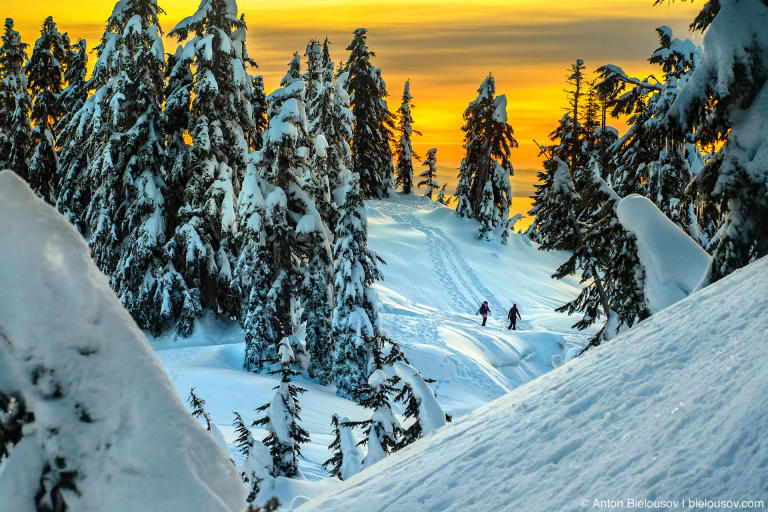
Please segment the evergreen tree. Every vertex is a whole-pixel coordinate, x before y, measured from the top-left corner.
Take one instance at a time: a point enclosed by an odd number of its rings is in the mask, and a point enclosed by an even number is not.
[[[307,68],[304,79],[306,85],[305,96],[307,108],[308,127],[311,146],[310,166],[312,170],[311,177],[311,189],[318,208],[325,222],[333,219],[335,215],[331,204],[330,189],[330,176],[333,171],[328,139],[325,132],[328,128],[332,133],[331,120],[334,92],[332,74],[328,75],[328,70],[322,66],[322,53],[320,43],[312,39],[306,48]]]
[[[252,104],[255,126],[255,131],[251,147],[255,150],[260,150],[263,138],[263,134],[267,127],[267,113],[268,107],[264,87],[263,76],[258,75],[253,78],[253,89]]]
[[[323,462],[323,466],[329,473],[332,477],[336,477],[342,480],[346,480],[358,473],[361,469],[362,459],[362,455],[358,446],[359,442],[356,440],[351,428],[351,423],[347,417],[340,419],[338,415],[334,414],[331,419],[334,435],[334,439],[329,447],[333,454],[329,459]]]
[[[41,36],[36,42],[31,56],[25,67],[28,85],[32,93],[31,119],[34,127],[32,131],[28,177],[31,188],[49,203],[54,203],[56,199],[57,177],[57,125],[63,113],[59,98],[62,92],[64,79],[63,70],[67,56],[68,41],[58,30],[52,18],[48,16],[42,25]]]
[[[14,21],[10,18],[6,18],[0,51],[0,169],[10,169],[26,180],[29,179],[27,159],[32,130],[29,117],[31,101],[27,88],[27,80],[22,68],[27,57],[26,49],[28,45],[22,42],[19,34],[14,28]]]
[[[330,55],[329,47],[331,43],[330,42],[327,37],[326,37],[323,43],[322,50],[322,65],[325,69],[332,61]]]
[[[239,413],[235,412],[233,424],[237,437],[234,443],[238,450],[245,458],[240,467],[240,473],[244,483],[249,490],[247,502],[252,503],[256,498],[265,482],[272,480],[272,459],[268,450],[261,441],[255,440]]]
[[[185,55],[183,45],[178,45],[174,54],[169,54],[166,69],[165,104],[162,117],[162,123],[166,138],[167,164],[166,162],[167,176],[166,181],[168,189],[166,195],[169,224],[175,228],[178,223],[181,208],[184,204],[184,185],[189,179],[191,172],[189,147],[185,139],[189,129],[193,82],[194,78],[191,67],[192,61],[191,55]]]
[[[357,423],[356,426],[362,427],[366,437],[359,443],[367,445],[367,453],[362,462],[362,468],[365,469],[378,462],[394,451],[397,447],[399,437],[401,433],[401,427],[392,410],[391,397],[395,390],[390,379],[387,379],[382,369],[378,368],[373,371],[368,380],[368,390],[366,398],[361,402],[363,406],[373,410],[372,416],[369,420]]]
[[[668,111],[666,120],[673,133],[679,136],[693,129],[698,144],[707,147],[722,143],[696,176],[692,185],[705,201],[720,203],[724,216],[706,281],[713,282],[768,254],[768,197],[765,193],[768,169],[764,155],[768,152],[768,127],[765,122],[768,100],[768,40],[765,36],[765,27],[768,22],[768,5],[761,1],[725,2],[710,1],[706,3],[690,28],[705,31],[702,58]]]
[[[367,219],[359,185],[359,176],[345,169],[340,176],[341,185],[335,193],[340,202],[340,217],[336,229],[334,256],[336,302],[332,324],[334,344],[333,373],[338,395],[361,401],[367,391],[368,364],[375,343],[374,339],[378,332],[378,315],[375,295],[370,286],[382,277],[377,265],[378,257],[367,246]]]
[[[573,88],[567,91],[570,110],[570,135],[568,144],[570,160],[570,168],[574,169],[579,167],[579,161],[581,132],[582,128],[579,122],[580,117],[579,112],[579,103],[581,98],[584,79],[583,72],[585,68],[583,59],[578,59],[569,68],[569,73],[567,77],[567,83]]]
[[[241,244],[238,260],[234,272],[233,289],[240,298],[241,308],[240,321],[245,333],[245,351],[244,368],[249,371],[258,372],[263,370],[269,361],[276,358],[275,330],[274,317],[269,309],[269,294],[272,284],[272,272],[270,268],[271,253],[266,230],[266,203],[264,195],[267,185],[256,164],[250,164],[244,178],[238,201],[238,213],[241,220],[240,240]]]
[[[404,194],[411,194],[413,187],[413,159],[420,159],[413,151],[411,139],[414,133],[420,135],[420,132],[413,130],[411,125],[413,121],[411,114],[411,110],[413,107],[408,79],[405,84],[401,105],[397,112],[397,132],[399,135],[396,146],[397,161],[396,172],[396,185],[400,186]]]
[[[446,184],[444,184],[440,190],[439,194],[438,195],[437,200],[440,204],[447,205],[448,203],[448,199],[447,201],[445,197],[446,191]]]
[[[167,248],[176,267],[184,278],[189,291],[185,298],[181,313],[184,318],[196,318],[206,309],[231,317],[237,316],[240,310],[237,298],[230,288],[237,251],[235,236],[238,230],[236,200],[242,176],[246,172],[249,150],[248,141],[254,139],[255,124],[252,105],[252,80],[245,67],[254,64],[245,50],[245,21],[238,17],[236,2],[221,0],[203,0],[195,14],[183,20],[169,33],[180,41],[186,41],[185,54],[194,55],[191,65],[195,69],[189,128],[193,143],[189,155],[188,166],[191,172],[182,186],[184,204],[179,210],[178,224]]]
[[[538,173],[538,182],[534,186],[536,190],[533,206],[529,213],[533,218],[532,229],[536,231],[538,241],[544,250],[557,250],[572,251],[580,245],[580,229],[576,220],[580,209],[581,196],[576,192],[570,171],[565,163],[558,157],[554,155],[554,148],[542,148],[549,155],[544,163],[544,170]]]
[[[90,184],[87,171],[88,159],[83,147],[87,134],[82,129],[79,122],[90,88],[86,80],[87,70],[86,40],[80,39],[75,45],[68,48],[64,75],[67,85],[59,97],[59,101],[63,115],[57,126],[59,134],[58,143],[61,148],[58,157],[57,210],[65,216],[81,233],[85,233],[85,216],[87,207],[90,202]]]
[[[273,463],[272,476],[281,476],[292,477],[299,474],[297,457],[301,456],[300,446],[309,441],[309,434],[300,424],[300,408],[297,400],[299,395],[307,390],[292,384],[291,377],[300,373],[291,368],[295,360],[288,338],[283,338],[279,347],[280,369],[274,373],[281,373],[281,384],[275,388],[276,392],[270,402],[257,409],[258,412],[265,412],[264,416],[254,422],[252,426],[262,426],[267,430],[268,434],[263,443],[270,449]]]
[[[195,393],[192,387],[188,399],[188,403],[192,409],[191,413],[197,420],[205,425],[208,432],[212,432],[212,421],[209,414],[205,409],[206,402]]]
[[[392,136],[392,115],[387,109],[385,100],[386,92],[379,71],[373,67],[369,59],[376,55],[367,48],[367,31],[362,27],[355,31],[353,40],[347,49],[351,53],[343,69],[348,75],[347,87],[349,92],[354,122],[352,145],[353,164],[351,169],[360,176],[360,187],[364,198],[379,198],[387,196],[391,187],[393,171],[392,157],[389,143]]]
[[[459,171],[459,183],[454,195],[460,200],[456,211],[459,216],[476,218],[484,225],[481,237],[488,238],[489,228],[494,228],[507,220],[511,201],[511,189],[508,177],[514,173],[509,157],[512,149],[517,147],[512,128],[507,122],[505,95],[495,96],[495,80],[489,75],[480,86],[477,99],[470,104],[464,113],[465,125],[461,128],[465,132],[464,143],[465,155]],[[486,189],[488,183],[491,187],[490,200]]]
[[[636,192],[650,198],[664,214],[700,243],[706,244],[708,236],[701,231],[693,202],[686,194],[686,186],[704,163],[694,141],[695,134],[691,130],[672,139],[663,124],[664,117],[695,67],[702,51],[690,41],[673,38],[671,28],[664,26],[656,29],[661,43],[648,61],[659,65],[664,75],[660,82],[653,75],[642,80],[627,76],[621,68],[611,65],[603,66],[597,70],[603,80],[597,86],[610,105],[614,117],[629,115],[629,130],[608,149],[616,163],[611,177],[612,185],[621,196]]]
[[[443,426],[450,420],[450,416],[445,414],[427,380],[413,367],[402,361],[398,361],[392,366],[396,376],[395,386],[400,385],[395,401],[402,403],[405,408],[403,415],[406,420],[412,420],[411,424],[402,430],[397,449],[403,448],[429,433]]]
[[[439,187],[436,180],[437,169],[436,164],[436,148],[432,148],[427,151],[427,156],[422,165],[427,168],[420,174],[421,181],[418,182],[418,187],[425,187],[426,189],[424,196],[432,200],[434,193]],[[444,191],[440,190],[442,195],[444,200]]]
[[[308,324],[310,351],[328,351],[327,328],[330,309],[326,298],[330,252],[326,229],[314,198],[310,165],[310,142],[304,99],[305,82],[301,78],[299,57],[295,55],[280,88],[270,95],[269,127],[265,133],[263,149],[256,155],[255,170],[267,197],[264,210],[263,236],[269,251],[265,273],[259,275],[261,290],[254,290],[251,296],[258,301],[250,307],[262,318],[252,316],[252,352],[277,347],[278,340],[292,334],[295,323],[291,318],[293,300],[298,298],[313,309],[304,317]],[[318,378],[322,378],[322,372],[318,371]]]
[[[87,188],[90,196],[83,220],[84,229],[95,261],[109,278],[115,292],[140,326],[156,335],[172,321],[179,308],[181,281],[172,267],[166,264],[162,249],[166,239],[165,188],[164,178],[165,152],[161,122],[164,80],[164,55],[158,17],[162,11],[153,0],[121,0],[116,4],[98,48],[98,57],[89,86],[96,90],[71,119],[65,131],[73,137],[65,142],[67,168],[63,183],[75,187],[61,192],[77,206],[82,198],[81,188]],[[88,167],[82,170],[74,152],[79,150],[87,154]],[[76,209],[68,212],[78,219]]]

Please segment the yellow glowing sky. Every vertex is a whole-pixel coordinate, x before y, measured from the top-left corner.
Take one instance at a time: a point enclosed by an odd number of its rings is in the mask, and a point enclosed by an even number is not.
[[[670,3],[654,8],[652,0],[558,0],[536,1],[510,0],[408,0],[288,0],[267,2],[241,1],[237,4],[247,18],[249,51],[260,67],[252,73],[263,74],[267,90],[276,88],[294,51],[303,52],[309,38],[330,38],[333,58],[336,62],[346,57],[345,48],[357,26],[369,29],[369,46],[377,53],[374,63],[381,69],[391,95],[388,106],[396,110],[405,79],[410,78],[415,105],[413,126],[424,134],[413,141],[416,151],[423,155],[429,147],[437,147],[442,180],[455,185],[455,169],[461,160],[462,114],[485,75],[491,71],[496,78],[497,92],[507,94],[509,118],[520,146],[512,156],[517,172],[513,179],[514,211],[526,210],[539,161],[533,139],[543,143],[562,113],[565,68],[578,57],[584,59],[589,71],[606,62],[620,65],[630,73],[644,74],[654,70],[645,61],[657,42],[654,27],[669,24],[678,37],[687,36],[687,27],[702,3]],[[90,49],[98,40],[115,1],[2,0],[2,17],[13,17],[24,41],[33,44],[43,18],[52,15],[62,31],[69,31],[71,38],[86,37]],[[196,9],[198,1],[160,0],[160,6],[168,13],[160,19],[165,32]],[[166,51],[174,51],[176,42],[166,40]]]

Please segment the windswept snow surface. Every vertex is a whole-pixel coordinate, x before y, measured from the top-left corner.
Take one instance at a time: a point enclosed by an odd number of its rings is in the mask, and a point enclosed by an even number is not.
[[[647,198],[636,194],[632,194],[621,200],[616,209],[618,218],[624,228],[635,235],[637,242],[639,259],[645,270],[645,293],[650,311],[655,313],[690,295],[705,276],[712,258],[691,238],[679,227],[671,221]]]
[[[449,414],[457,418],[552,369],[554,362],[565,360],[569,350],[584,345],[586,334],[576,334],[570,327],[574,319],[553,312],[553,308],[579,295],[575,282],[551,280],[550,275],[566,256],[541,252],[523,236],[511,234],[508,246],[477,240],[477,222],[458,218],[454,211],[424,197],[395,195],[388,199],[368,202],[369,244],[388,264],[381,266],[385,279],[376,286],[382,327],[402,346],[412,366],[425,377],[438,380],[432,385],[440,405]],[[207,409],[230,443],[234,440],[232,411],[238,411],[248,425],[257,417],[254,409],[270,400],[280,380],[272,376],[243,372],[243,334],[237,326],[208,317],[199,322],[191,339],[174,339],[172,335],[150,340],[182,397],[186,397],[192,387],[207,403]],[[331,420],[332,413],[355,420],[367,419],[370,413],[349,401],[335,396],[333,387],[322,387],[298,377],[297,383],[309,390],[299,398],[302,425],[310,432],[311,442],[302,447],[301,471],[308,481],[277,479],[274,492],[286,507],[298,496],[310,497],[339,482],[328,478],[320,464],[331,456],[327,447],[333,439]],[[516,331],[507,331],[506,313],[513,303],[517,303],[523,318]],[[488,300],[492,311],[486,328],[475,313],[483,300]],[[243,458],[233,447],[229,454],[238,464]],[[253,428],[255,438],[262,438],[266,432]]]
[[[9,458],[0,465],[0,510],[24,512],[37,510],[34,497],[41,484],[44,462],[58,460],[60,469],[77,472],[74,480],[78,493],[62,491],[69,511],[141,510],[242,511],[246,492],[235,469],[207,432],[186,412],[163,368],[144,337],[92,261],[85,241],[54,209],[36,197],[26,184],[11,170],[0,173],[0,391],[20,393],[36,419],[25,427],[23,440],[11,450]],[[49,474],[48,488],[56,482]]]
[[[768,353],[765,349],[768,315],[768,258],[763,258],[649,318],[610,342],[462,418],[343,483],[301,508],[301,512],[363,510],[374,511],[582,511],[602,508],[595,500],[615,500],[610,510],[631,510],[630,500],[650,500],[650,505],[633,508],[705,510],[747,510],[746,505],[698,505],[687,500],[768,500],[768,405],[765,398],[768,393]]]

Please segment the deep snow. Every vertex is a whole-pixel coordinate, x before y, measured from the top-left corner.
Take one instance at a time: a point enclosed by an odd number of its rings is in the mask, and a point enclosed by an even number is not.
[[[522,236],[512,235],[507,246],[478,241],[476,222],[457,218],[453,210],[420,196],[395,195],[386,200],[368,202],[369,244],[388,264],[381,266],[385,280],[375,286],[383,328],[402,346],[411,363],[424,377],[438,379],[433,386],[440,404],[447,413],[457,418],[552,369],[554,364],[570,357],[583,344],[586,335],[573,333],[573,319],[553,312],[553,308],[579,294],[574,282],[552,280],[549,276],[565,256],[540,252]],[[170,334],[150,341],[182,397],[186,397],[192,387],[207,403],[207,409],[230,443],[234,440],[232,424],[234,410],[239,412],[248,425],[256,418],[254,409],[270,400],[278,378],[244,372],[242,366],[244,348],[242,331],[237,326],[208,317],[198,324],[191,339],[175,339]],[[327,446],[332,442],[331,414],[358,420],[371,414],[353,403],[335,396],[333,391],[299,378],[296,382],[309,390],[300,397],[302,423],[311,434],[311,442],[304,446],[300,469],[308,481],[279,479],[274,492],[284,505],[290,505],[295,496],[312,496],[335,483],[320,465],[330,456]],[[506,312],[516,302],[523,317],[516,332],[507,330]],[[474,315],[483,299],[489,301],[492,313],[486,328],[480,327],[480,317]],[[230,446],[230,456],[238,463],[243,458]],[[254,437],[261,438],[266,433],[253,428]]]
[[[764,350],[768,323],[768,258],[763,258],[660,312],[610,342],[462,418],[343,483],[300,509],[305,512],[418,510],[428,512],[479,510],[498,511],[580,511],[600,508],[596,500],[620,500],[611,510],[631,510],[629,499],[676,500],[656,509],[710,510],[724,507],[691,504],[690,500],[768,500],[768,406],[765,399],[768,389],[768,351]]]
[[[624,228],[636,236],[639,260],[645,271],[644,291],[650,312],[655,313],[688,296],[694,291],[705,276],[712,258],[691,238],[678,226],[670,220],[647,198],[633,193],[619,201],[616,211],[619,220]]]
[[[34,195],[27,185],[11,170],[0,173],[0,391],[21,393],[35,420],[24,427],[24,437],[0,466],[0,510],[24,512],[36,510],[35,494],[40,487],[44,464],[57,465],[60,471],[77,471],[74,480],[78,493],[63,491],[70,510],[85,511],[132,510],[170,510],[241,511],[246,494],[238,473],[207,432],[199,427],[186,410],[146,339],[92,261],[87,244],[66,219]]]

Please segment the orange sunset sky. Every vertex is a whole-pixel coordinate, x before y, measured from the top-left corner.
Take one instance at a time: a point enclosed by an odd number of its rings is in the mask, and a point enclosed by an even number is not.
[[[268,93],[277,86],[294,51],[303,53],[309,38],[330,38],[333,61],[347,58],[345,48],[357,26],[369,29],[369,47],[377,53],[373,64],[381,68],[390,93],[389,108],[396,110],[405,80],[410,77],[415,106],[413,127],[424,134],[414,139],[415,150],[422,155],[431,147],[436,147],[441,181],[455,185],[455,170],[461,161],[462,113],[488,71],[496,76],[497,94],[507,94],[509,120],[520,146],[512,155],[517,174],[513,177],[514,211],[527,211],[536,171],[541,165],[533,139],[543,143],[562,114],[565,68],[578,57],[584,59],[588,72],[605,63],[618,64],[631,74],[646,74],[655,70],[645,61],[658,43],[654,28],[663,24],[672,27],[678,37],[692,37],[700,44],[701,35],[691,36],[686,29],[702,2],[673,2],[654,7],[652,0],[565,0],[543,1],[505,0],[409,0],[338,0],[238,1],[238,7],[246,16],[249,54],[260,64],[252,73],[263,75]],[[25,42],[33,45],[44,17],[50,15],[72,39],[86,37],[90,49],[97,43],[115,0],[65,1],[2,0],[1,17],[12,17]],[[159,4],[167,13],[160,18],[165,33],[197,8],[197,0],[159,0]],[[178,43],[167,38],[165,52],[172,52]]]

